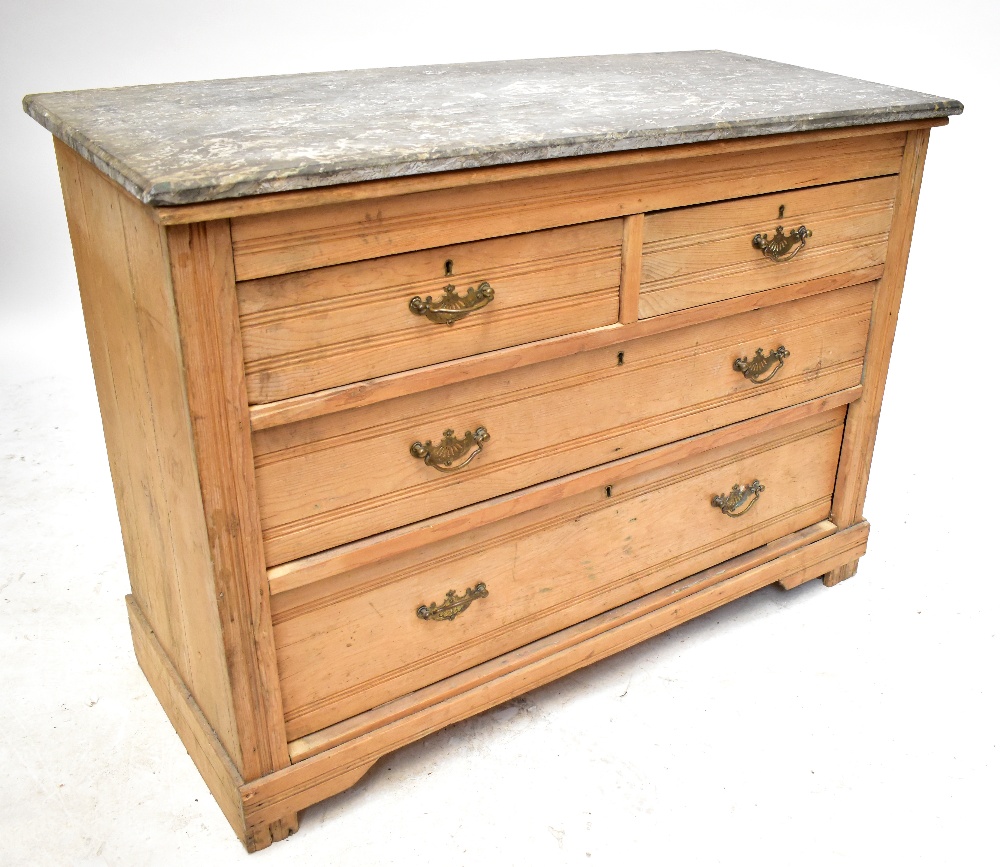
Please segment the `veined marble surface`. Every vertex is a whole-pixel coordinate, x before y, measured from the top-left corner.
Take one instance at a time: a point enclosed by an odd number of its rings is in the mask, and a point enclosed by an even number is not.
[[[142,201],[154,205],[174,205],[450,170],[731,138],[945,116],[962,113],[963,105],[955,100],[725,52],[690,52],[560,58],[361,70],[156,85],[30,95],[24,98],[24,111]]]

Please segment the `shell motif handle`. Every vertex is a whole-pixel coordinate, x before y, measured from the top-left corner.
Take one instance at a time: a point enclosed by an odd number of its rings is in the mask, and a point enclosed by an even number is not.
[[[720,508],[724,515],[734,518],[744,515],[754,506],[765,488],[756,478],[748,485],[735,484],[729,494],[723,495],[716,495],[712,500],[712,506]]]
[[[485,427],[481,426],[474,431],[467,431],[462,439],[456,437],[451,429],[445,430],[441,442],[434,446],[431,441],[423,442],[414,442],[410,447],[410,452],[413,457],[423,460],[425,464],[443,472],[454,472],[467,466],[476,456],[482,452],[483,446],[491,437]]]
[[[435,301],[428,295],[424,300],[419,296],[413,297],[409,303],[410,311],[416,315],[424,316],[431,322],[450,326],[471,313],[484,307],[494,299],[495,292],[488,282],[483,281],[476,287],[470,287],[464,295],[459,295],[455,285],[449,284],[444,289],[444,294],[440,300]]]
[[[743,374],[745,378],[756,384],[764,384],[774,377],[784,364],[784,360],[790,356],[790,352],[782,345],[765,356],[762,348],[758,348],[752,360],[746,357],[734,359],[733,369]]]
[[[769,240],[767,234],[756,234],[752,240],[753,247],[762,251],[765,257],[776,263],[788,262],[792,259],[804,248],[807,238],[812,236],[812,232],[803,225],[786,236],[781,225],[776,227],[775,237]]]
[[[425,620],[434,620],[439,621],[446,620],[451,621],[466,610],[475,600],[485,598],[490,595],[484,582],[478,582],[474,588],[468,588],[462,597],[458,597],[454,590],[448,591],[443,602],[440,606],[435,603],[428,605],[421,605],[416,611],[418,618]]]

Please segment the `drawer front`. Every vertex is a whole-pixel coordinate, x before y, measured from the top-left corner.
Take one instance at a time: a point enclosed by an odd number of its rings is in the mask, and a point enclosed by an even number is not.
[[[860,381],[874,286],[870,283],[562,359],[253,434],[255,460],[266,557],[271,566],[715,428],[857,385]],[[450,468],[438,453],[447,429],[465,443],[452,452]],[[472,435],[482,428],[490,437],[477,443]],[[746,359],[744,373],[734,367],[737,359]]]
[[[238,283],[238,296],[250,403],[267,402],[572,332],[613,324],[618,320],[623,220],[617,219],[382,258]]]
[[[884,264],[897,178],[890,176],[649,214],[644,219],[639,317],[646,318],[803,281]],[[793,234],[804,226],[809,235],[800,239]]]
[[[397,558],[272,598],[274,631],[288,738],[293,739],[344,719],[655,590],[684,577],[828,517],[843,431],[844,407],[789,426],[634,477],[608,491],[603,487]],[[745,492],[746,499],[725,513],[712,500],[758,481],[764,488],[757,493]]]

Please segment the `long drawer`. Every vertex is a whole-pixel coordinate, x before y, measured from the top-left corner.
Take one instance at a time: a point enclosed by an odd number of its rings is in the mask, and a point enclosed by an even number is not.
[[[623,220],[617,219],[403,254],[243,282],[237,286],[249,402],[271,401],[515,345],[618,322]]]
[[[866,284],[566,358],[253,434],[255,461],[267,565],[271,566],[702,432],[857,385],[861,377],[874,286]]]
[[[602,487],[401,556],[276,596],[271,601],[287,736],[290,740],[351,716],[659,588],[692,573],[828,518],[843,430],[845,408],[841,408],[630,478],[610,489]]]

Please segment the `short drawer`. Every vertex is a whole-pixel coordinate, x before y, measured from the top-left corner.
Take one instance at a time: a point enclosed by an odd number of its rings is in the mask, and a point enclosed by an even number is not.
[[[237,285],[249,402],[268,402],[484,352],[610,324],[618,320],[623,220],[615,219],[404,254],[241,282]]]
[[[873,294],[870,283],[611,347],[255,433],[253,437],[258,492],[268,566],[278,564],[676,440],[854,386],[860,382]]]
[[[609,489],[601,487],[390,560],[272,597],[274,632],[288,739],[298,738],[660,588],[693,573],[828,518],[843,430],[844,407],[764,434],[629,478]]]
[[[817,278],[880,266],[885,262],[897,177],[889,176],[647,214],[644,218],[639,318],[646,318]]]

